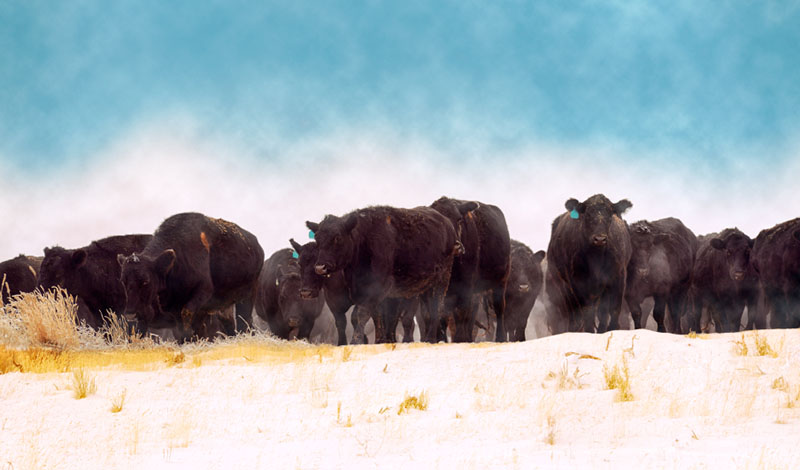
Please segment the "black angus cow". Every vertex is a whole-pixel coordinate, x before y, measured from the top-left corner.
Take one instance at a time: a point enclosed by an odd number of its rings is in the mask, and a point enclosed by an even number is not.
[[[224,310],[232,305],[236,305],[236,326],[228,334],[244,330],[252,324],[252,313],[258,278],[264,259],[264,253],[255,236],[233,223],[196,213],[182,213],[167,218],[156,230],[152,239],[142,251],[128,256],[120,255],[117,260],[122,267],[121,278],[127,294],[127,314],[135,316],[139,329],[144,331],[149,327],[168,327],[177,329],[179,341],[184,341],[200,331],[203,323],[211,312]]]
[[[315,270],[315,265],[318,257],[319,249],[317,242],[309,242],[302,246],[291,238],[290,243],[298,254],[303,286],[300,291],[301,297],[309,299],[319,296],[320,292],[324,292],[325,300],[334,318],[338,336],[338,345],[347,345],[346,330],[346,313],[354,304],[342,270],[326,276],[318,275]],[[407,299],[400,298],[398,299],[383,299],[378,308],[378,313],[386,326],[382,332],[375,330],[376,342],[396,342],[396,326],[399,318],[402,322],[404,331],[403,342],[413,342],[414,322],[414,315],[418,305],[418,298]],[[370,318],[370,313],[356,306],[351,315],[351,323],[353,327],[352,344],[365,344],[367,340],[364,328]]]
[[[715,332],[739,332],[744,306],[748,307],[748,317],[754,318],[757,310],[758,292],[758,276],[750,262],[750,258],[753,241],[738,229],[724,229],[721,233],[698,237],[699,244],[694,264],[690,294],[692,305],[688,323],[690,329],[696,332],[702,331],[700,321],[703,309],[707,309],[715,323]]]
[[[765,329],[767,314],[771,312],[770,327],[775,328],[800,328],[800,217],[761,231],[755,240],[751,257],[754,267],[758,274],[763,301],[762,306],[764,310],[756,317],[757,327]],[[753,326],[754,321],[750,320],[747,326]],[[749,320],[755,315],[748,313]]]
[[[376,206],[354,211],[342,217],[328,216],[320,223],[307,222],[307,226],[316,233],[315,239],[318,244],[318,255],[314,265],[315,273],[325,277],[341,270],[353,303],[371,316],[375,324],[376,338],[385,341],[383,316],[377,308],[385,298],[400,298],[411,299],[418,296],[431,318],[431,323],[437,325],[442,312],[444,296],[447,290],[454,256],[458,248],[455,230],[449,220],[435,210],[425,207],[402,209],[384,206]],[[436,342],[437,328],[428,328],[427,341]]]
[[[530,313],[541,290],[543,282],[543,274],[541,263],[545,256],[545,252],[541,250],[535,253],[526,245],[516,240],[511,240],[511,268],[506,291],[506,330],[509,341],[525,341],[525,331]]]
[[[665,312],[668,306],[671,323],[671,333],[681,333],[680,321],[688,307],[688,298],[695,255],[697,248],[697,237],[677,218],[666,218],[650,222],[642,221],[629,225],[629,230],[633,252],[629,263],[625,297],[636,329],[642,328],[646,324],[647,316],[642,317],[641,305],[645,298],[652,296],[654,300],[653,316],[657,324],[658,332],[666,332],[665,321]]]
[[[632,248],[627,227],[621,216],[632,205],[626,198],[613,204],[601,193],[581,202],[571,198],[564,203],[567,211],[554,220],[547,252],[548,266],[546,277],[546,292],[552,307],[550,328],[554,334],[566,331],[604,332],[608,329],[617,329]]]
[[[43,258],[39,257],[20,255],[14,258],[4,261],[0,263],[0,289],[2,289],[2,302],[7,303],[12,295],[16,295],[20,293],[31,292],[37,287],[37,279]]]
[[[255,305],[257,315],[268,323],[269,327],[273,334],[283,339],[308,339],[315,322],[322,312],[324,302],[321,296],[306,298],[301,297],[300,291],[301,285],[301,273],[298,260],[293,258],[294,250],[289,248],[279,250],[270,256],[264,263],[259,279]]]
[[[441,197],[430,206],[449,219],[455,228],[462,253],[454,259],[450,281],[445,302],[445,312],[455,319],[455,333],[452,338],[456,342],[473,342],[473,329],[477,307],[476,299],[485,294],[497,318],[496,341],[505,341],[506,337],[504,324],[505,298],[506,286],[510,270],[510,237],[503,212],[496,206],[473,201],[465,201]],[[444,340],[444,329],[442,327],[438,333],[439,340]]]
[[[94,241],[85,247],[74,249],[66,249],[58,246],[45,248],[44,255],[38,281],[38,285],[45,290],[55,286],[62,287],[75,298],[78,305],[78,319],[95,328],[99,328],[107,317],[109,311],[121,315],[125,312],[126,300],[125,290],[120,280],[121,268],[117,261],[119,255],[129,255],[144,248],[153,237],[149,233],[113,236]]]

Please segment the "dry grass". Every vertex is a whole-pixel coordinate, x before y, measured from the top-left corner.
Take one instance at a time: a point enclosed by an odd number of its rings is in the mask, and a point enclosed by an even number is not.
[[[115,396],[112,400],[111,413],[119,413],[123,408],[125,402],[126,396],[126,390],[123,390],[119,395]]]
[[[73,297],[62,288],[54,288],[45,292],[38,291],[13,296],[10,302],[2,306],[3,326],[3,340],[11,344],[15,342],[24,342],[18,346],[46,347],[61,350],[75,349],[80,346],[80,337],[77,326],[77,305]]]
[[[608,390],[612,390],[616,389],[618,392],[616,397],[617,401],[626,402],[634,399],[631,389],[629,365],[626,358],[623,354],[622,361],[622,366],[616,364],[610,368],[605,364],[603,368],[604,378]]]
[[[781,349],[783,345],[781,344],[777,351],[769,344],[766,335],[759,335],[757,330],[753,332],[753,337],[757,354],[759,356],[769,356],[775,358],[777,358]]]
[[[429,398],[426,391],[423,391],[417,395],[410,395],[406,394],[404,400],[400,403],[397,414],[400,415],[406,413],[408,413],[410,409],[415,409],[423,411],[427,409],[429,402]]]
[[[555,385],[558,390],[562,390],[579,389],[583,388],[583,384],[581,382],[581,378],[586,374],[581,374],[578,366],[571,374],[569,371],[569,364],[565,359],[560,369],[555,372],[551,371],[546,375],[546,380],[555,380]]]
[[[87,397],[87,396],[95,393],[97,389],[95,378],[86,373],[84,369],[78,369],[73,371],[70,387],[73,391],[74,397],[77,399],[82,399]]]
[[[735,340],[733,349],[735,354],[739,356],[748,356],[749,349],[746,342],[744,333],[741,333],[741,340]]]
[[[555,427],[556,422],[554,417],[551,415],[547,415],[547,432],[545,436],[544,442],[551,446],[555,444],[555,436],[556,432]]]

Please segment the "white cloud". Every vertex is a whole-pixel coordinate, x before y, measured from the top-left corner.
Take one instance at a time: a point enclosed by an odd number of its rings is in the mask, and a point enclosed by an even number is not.
[[[682,219],[697,235],[736,225],[753,237],[762,229],[797,216],[800,194],[793,189],[800,170],[800,162],[764,171],[747,164],[734,170],[734,178],[725,179],[699,167],[697,173],[676,166],[665,156],[630,158],[611,145],[600,148],[562,148],[537,144],[484,160],[461,159],[420,141],[405,141],[350,131],[314,141],[293,143],[276,162],[258,162],[247,150],[202,137],[188,124],[181,126],[149,126],[135,130],[90,160],[95,163],[32,180],[3,177],[0,202],[5,224],[0,234],[0,260],[23,254],[41,254],[44,246],[78,247],[105,236],[127,233],[151,233],[165,217],[184,211],[197,211],[231,220],[257,235],[267,255],[287,245],[289,237],[306,240],[305,220],[319,221],[327,212],[339,215],[366,205],[387,204],[403,207],[426,205],[442,195],[493,203],[504,210],[512,236],[539,250],[547,247],[552,219],[564,210],[564,201],[571,197],[582,199],[600,191],[614,201],[627,197],[635,206],[625,215],[628,221],[674,216]]]

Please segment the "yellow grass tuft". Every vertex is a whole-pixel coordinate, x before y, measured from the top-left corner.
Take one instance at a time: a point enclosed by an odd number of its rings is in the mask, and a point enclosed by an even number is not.
[[[749,351],[748,347],[746,342],[744,333],[741,333],[741,340],[735,340],[733,349],[735,354],[741,356],[747,356]]]
[[[782,376],[774,380],[772,384],[772,389],[778,390],[781,391],[788,392],[789,388],[788,384]]]
[[[616,399],[623,402],[632,401],[634,398],[631,390],[629,366],[626,357],[623,355],[622,362],[622,366],[615,364],[611,369],[605,364],[603,369],[604,377],[607,389],[612,390],[616,389],[618,391]]]
[[[555,427],[556,422],[554,417],[551,415],[547,415],[547,432],[545,436],[544,442],[551,446],[555,444],[555,436],[556,432]]]
[[[87,396],[95,393],[97,389],[95,378],[87,374],[84,369],[78,369],[73,371],[71,386],[75,399],[82,399],[87,397]]]
[[[123,390],[120,394],[113,398],[112,401],[111,412],[116,413],[120,412],[123,408],[125,402],[126,396],[126,390]]]
[[[73,297],[62,288],[54,288],[45,292],[37,291],[14,296],[9,303],[3,306],[2,311],[5,325],[4,330],[16,329],[20,336],[15,340],[27,342],[21,346],[46,347],[62,350],[74,349],[80,346],[80,340],[77,327],[77,305]],[[11,338],[2,338],[6,340]]]
[[[580,379],[586,374],[580,374],[579,366],[570,374],[568,363],[565,359],[561,367],[557,372],[550,371],[546,377],[546,380],[555,380],[556,388],[559,390],[582,389],[583,385]]]
[[[768,342],[766,335],[759,335],[757,330],[753,332],[753,337],[756,349],[758,356],[769,356],[775,358],[777,358],[779,354],[778,351],[775,351]]]
[[[410,409],[415,409],[423,411],[427,409],[429,402],[429,398],[426,391],[423,390],[422,392],[415,396],[406,394],[404,399],[399,406],[397,414],[400,415],[406,413],[408,413]]]

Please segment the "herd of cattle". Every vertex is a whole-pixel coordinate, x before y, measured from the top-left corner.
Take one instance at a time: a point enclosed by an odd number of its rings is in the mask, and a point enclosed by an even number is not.
[[[276,336],[289,339],[308,338],[326,303],[334,317],[340,345],[347,344],[345,313],[352,307],[353,343],[367,343],[364,327],[372,319],[376,342],[395,342],[398,322],[402,322],[404,341],[412,341],[415,325],[424,341],[473,342],[476,332],[476,313],[481,305],[496,318],[496,341],[524,341],[528,317],[543,286],[548,300],[547,323],[552,334],[568,331],[603,332],[620,327],[620,314],[625,300],[636,328],[643,327],[642,300],[654,298],[653,317],[661,332],[701,331],[701,312],[706,311],[712,317],[715,331],[739,331],[746,307],[749,328],[782,328],[800,327],[800,217],[762,231],[754,240],[735,228],[698,237],[676,218],[626,223],[621,216],[632,204],[626,199],[613,204],[604,195],[595,195],[582,202],[569,198],[565,212],[554,219],[544,269],[545,251],[535,252],[517,240],[511,240],[503,213],[497,206],[442,197],[427,207],[408,209],[381,206],[359,209],[340,217],[328,215],[319,223],[307,222],[311,241],[303,245],[295,241],[266,258],[256,237],[236,224],[196,213],[183,213],[167,218],[152,235],[111,236],[77,249],[44,248],[44,257],[20,256],[0,264],[4,303],[17,293],[60,286],[76,297],[79,320],[97,329],[111,312],[123,312],[140,332],[168,327],[179,340],[212,337],[218,333],[233,335],[253,325],[253,309]]]

